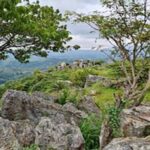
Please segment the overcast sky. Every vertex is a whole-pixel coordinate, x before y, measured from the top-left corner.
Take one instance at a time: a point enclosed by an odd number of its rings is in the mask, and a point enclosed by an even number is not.
[[[95,39],[98,37],[98,33],[94,33],[92,34],[89,32],[93,30],[87,25],[85,24],[74,24],[68,23],[68,29],[71,33],[73,38],[74,39],[70,42],[72,46],[73,45],[77,44],[80,45],[82,49],[92,49],[90,48],[97,46],[95,45],[100,45],[103,47],[108,47],[109,43],[108,45],[107,41],[102,39],[95,43]],[[52,6],[56,9],[59,9],[63,14],[66,10],[73,11],[87,13],[97,10],[103,9],[101,5],[100,4],[100,0],[40,0],[40,4],[43,5],[47,5]],[[31,0],[33,1],[35,0]]]

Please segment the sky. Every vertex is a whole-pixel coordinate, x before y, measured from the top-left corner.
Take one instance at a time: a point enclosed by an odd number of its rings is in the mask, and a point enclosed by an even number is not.
[[[93,30],[87,25],[82,23],[78,24],[67,23],[68,27],[68,29],[71,33],[71,35],[73,38],[73,40],[68,44],[72,45],[76,45],[76,44],[81,46],[81,49],[92,49],[92,47],[98,47],[99,45],[103,48],[105,48],[110,47],[109,43],[106,40],[102,39],[97,40],[97,42],[95,42],[97,37],[99,37],[99,33],[89,33]],[[40,4],[43,5],[53,6],[55,9],[59,9],[61,13],[64,13],[66,11],[74,11],[82,13],[90,13],[90,12],[98,10],[103,9],[102,5],[100,5],[100,0],[40,0]],[[31,0],[33,1],[35,0]]]

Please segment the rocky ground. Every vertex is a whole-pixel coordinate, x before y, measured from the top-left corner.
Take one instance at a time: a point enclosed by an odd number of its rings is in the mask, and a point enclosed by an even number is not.
[[[82,101],[84,105],[79,105],[86,111],[82,111],[77,108],[71,103],[67,103],[63,106],[56,103],[54,98],[45,95],[41,93],[34,93],[33,95],[29,95],[25,92],[9,90],[4,95],[2,99],[3,101],[0,120],[0,149],[5,150],[19,150],[32,144],[38,145],[39,149],[44,150],[49,150],[50,148],[60,150],[80,150],[84,149],[84,140],[81,132],[78,126],[79,123],[82,118],[86,118],[89,112],[97,113],[95,114],[99,116],[99,110],[93,102],[88,98],[88,103],[86,108],[86,101]]]
[[[33,144],[37,145],[39,150],[47,150],[51,149],[62,150],[84,150],[84,139],[80,130],[78,126],[82,118],[86,118],[91,112],[96,114],[97,118],[101,114],[99,110],[90,97],[85,97],[81,105],[77,108],[71,103],[67,103],[64,105],[62,105],[55,103],[55,98],[49,96],[42,93],[35,93],[30,95],[25,92],[20,91],[8,90],[4,95],[2,99],[3,101],[0,120],[0,150],[20,150],[24,148]],[[111,139],[109,143],[105,142],[104,144],[104,139],[107,133],[102,127],[100,138],[100,144],[102,144],[104,150],[150,150],[150,106],[141,106],[130,109],[124,109],[121,115],[121,129],[124,136],[120,138],[115,139]]]

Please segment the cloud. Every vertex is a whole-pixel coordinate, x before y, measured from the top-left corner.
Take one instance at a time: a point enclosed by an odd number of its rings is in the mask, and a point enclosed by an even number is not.
[[[100,4],[100,0],[40,0],[40,4],[43,5],[53,6],[55,9],[59,9],[61,13],[64,13],[66,10],[79,12],[80,13],[89,13],[96,10],[100,10],[104,9]],[[98,42],[97,44],[95,43],[95,39],[99,36],[99,33],[95,33],[97,32],[91,34],[92,29],[87,25],[82,23],[78,24],[75,24],[67,23],[68,27],[69,32],[70,31],[73,38],[73,40],[69,43],[73,44],[77,44],[80,45],[82,49],[90,49],[95,45],[104,45],[107,47],[109,45],[108,42],[107,42],[102,39],[103,40],[98,40]],[[34,1],[36,0],[32,0],[30,1]]]
[[[92,7],[89,9],[93,10],[93,6],[94,8],[98,3],[99,5],[99,0],[40,0],[41,5],[47,5],[51,6],[50,5],[54,7],[55,8],[57,8],[62,12],[66,11],[64,10],[77,11],[75,10],[86,8],[87,5],[89,5]]]

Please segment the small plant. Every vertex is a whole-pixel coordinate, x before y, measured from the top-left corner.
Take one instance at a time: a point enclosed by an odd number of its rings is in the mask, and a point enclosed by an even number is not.
[[[120,109],[113,107],[109,107],[108,111],[109,119],[109,123],[110,127],[112,130],[112,135],[113,137],[117,137],[121,136],[120,125],[120,115],[121,109]]]
[[[66,85],[65,84],[64,82],[58,81],[53,85],[53,89],[58,90],[58,91],[64,89]]]
[[[99,148],[99,138],[101,126],[102,120],[101,118],[95,117],[95,115],[92,115],[82,121],[80,125],[80,128],[82,133],[85,140],[85,150],[95,150]]]
[[[68,102],[74,103],[76,106],[77,104],[79,101],[78,102],[79,98],[79,94],[78,91],[77,91],[73,89],[70,89],[66,88],[62,90],[60,94],[60,96],[58,100],[58,103],[62,105],[63,105]]]
[[[86,79],[86,78],[89,73],[86,69],[79,69],[77,70],[70,75],[70,80],[76,85],[83,87],[85,83]]]
[[[38,146],[34,144],[33,144],[28,147],[22,149],[24,150],[38,150]]]
[[[62,90],[62,91],[59,98],[58,103],[62,105],[64,105],[66,103],[68,96],[69,98],[69,93],[68,89],[66,89]]]

